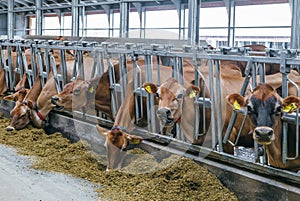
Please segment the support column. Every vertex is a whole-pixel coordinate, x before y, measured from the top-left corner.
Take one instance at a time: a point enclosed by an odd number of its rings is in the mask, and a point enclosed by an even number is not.
[[[42,21],[43,16],[41,15],[43,15],[42,12],[42,0],[35,0],[36,4],[36,14],[35,12],[36,16],[36,35],[42,35],[43,22]]]
[[[130,4],[122,1],[120,4],[120,28],[119,37],[122,38],[128,38],[129,26],[129,12]]]
[[[227,10],[228,18],[228,28],[227,45],[230,46],[234,47],[235,31],[235,9],[236,1],[234,0],[225,0],[225,5]]]
[[[300,0],[289,0],[290,4],[292,17],[291,30],[291,48],[294,49],[299,49],[300,47],[300,34],[299,36],[300,30]]]
[[[79,7],[80,0],[72,0],[72,28],[71,33],[73,37],[78,37],[79,35]]]
[[[8,39],[13,39],[14,37],[14,11],[13,13],[14,7],[14,0],[10,0],[9,2],[8,0],[8,10],[7,25],[7,31]]]
[[[188,43],[193,46],[199,44],[199,27],[200,15],[200,11],[201,1],[199,0],[189,0],[188,5],[189,12],[188,27]]]

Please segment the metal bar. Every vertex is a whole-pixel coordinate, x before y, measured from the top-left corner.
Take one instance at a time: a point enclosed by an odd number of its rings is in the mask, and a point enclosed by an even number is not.
[[[201,1],[199,0],[195,0],[191,1],[192,0],[188,1],[189,16],[188,21],[188,44],[193,46],[198,44],[199,42],[199,31],[200,13]]]
[[[72,0],[72,10],[71,8],[72,12],[72,36],[74,37],[78,37],[79,35],[79,9],[78,5],[80,1],[81,0]]]
[[[36,14],[35,12],[36,18],[36,27],[35,34],[38,35],[42,35],[43,24],[43,20],[41,19],[43,19],[42,4],[42,0],[37,0],[35,1],[36,5]]]
[[[10,0],[9,2],[8,0],[8,5],[7,22],[7,27],[8,39],[13,39],[14,37],[14,11],[13,13],[14,9],[14,0]]]

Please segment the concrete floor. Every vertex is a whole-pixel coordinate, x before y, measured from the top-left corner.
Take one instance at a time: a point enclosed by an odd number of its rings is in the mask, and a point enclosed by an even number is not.
[[[0,144],[0,201],[72,201],[95,201],[100,200],[94,190],[96,186],[86,181],[62,174],[56,173],[51,173],[43,171],[38,171],[30,168],[30,165],[33,158],[18,155],[14,149]]]

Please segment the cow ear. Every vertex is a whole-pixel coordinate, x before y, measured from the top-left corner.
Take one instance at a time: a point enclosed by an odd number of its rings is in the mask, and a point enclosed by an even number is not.
[[[11,94],[11,95],[4,96],[3,99],[9,101],[15,101],[16,97],[15,98],[15,94]]]
[[[236,94],[231,94],[226,97],[226,100],[229,105],[235,110],[241,110],[246,107],[246,102],[244,97],[239,94],[235,93]]]
[[[298,109],[300,106],[300,101],[299,97],[291,96],[289,96],[284,99],[283,100],[282,107],[282,111],[284,112],[291,113]]]
[[[158,88],[156,84],[152,83],[145,83],[144,82],[143,87],[146,91],[147,93],[152,94],[157,92]]]
[[[200,88],[199,87],[195,85],[191,85],[191,86],[187,88],[186,93],[187,96],[189,96],[189,98],[194,98],[199,94],[200,90]]]
[[[134,135],[127,134],[123,132],[123,134],[125,134],[127,139],[133,144],[140,144],[141,143],[143,138],[138,136]]]
[[[104,135],[102,136],[106,136],[108,132],[108,130],[104,128],[99,126],[100,125],[96,125],[96,129],[98,130],[99,134]]]

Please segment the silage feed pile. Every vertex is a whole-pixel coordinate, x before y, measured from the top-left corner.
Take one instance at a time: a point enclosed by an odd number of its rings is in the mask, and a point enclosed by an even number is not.
[[[121,200],[128,200],[132,201],[137,200],[208,200],[225,200],[223,201],[237,200],[236,196],[220,183],[217,177],[197,163],[192,160],[173,155],[159,163],[150,155],[139,149],[129,150],[129,155],[134,155],[134,160],[130,160],[129,164],[121,170],[116,171],[106,172],[106,159],[105,155],[97,155],[89,150],[88,144],[83,142],[71,143],[59,133],[48,135],[41,129],[37,129],[30,126],[22,130],[9,132],[5,129],[9,123],[9,119],[0,117],[0,143],[15,147],[19,154],[33,156],[34,158],[33,168],[41,170],[70,174],[76,177],[82,178],[100,185],[104,188],[95,189],[99,194],[100,199],[110,200],[114,201]]]

